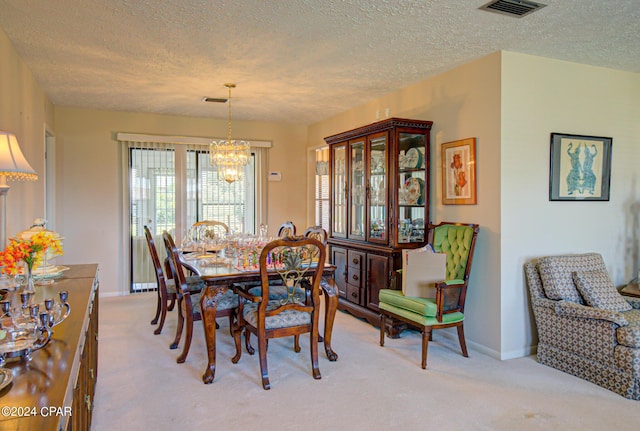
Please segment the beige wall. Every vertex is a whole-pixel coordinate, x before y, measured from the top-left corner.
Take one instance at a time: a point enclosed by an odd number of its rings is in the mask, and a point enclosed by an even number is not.
[[[65,263],[99,262],[101,269],[101,294],[106,295],[126,293],[128,288],[122,277],[126,274],[121,237],[125,227],[122,218],[121,152],[114,136],[119,132],[200,137],[225,137],[227,130],[226,120],[219,120],[161,115],[88,110],[57,107],[55,111],[57,139],[57,217],[58,229],[65,237]],[[273,147],[269,151],[269,170],[282,172],[282,182],[268,182],[268,199],[267,206],[269,230],[272,234],[283,221],[290,220],[303,227],[306,219],[305,197],[305,171],[300,168],[306,156],[306,127],[290,125],[233,121],[234,137],[247,139],[272,141]]]
[[[502,309],[500,350],[504,357],[519,356],[537,341],[532,327],[522,266],[524,262],[538,256],[555,254],[597,252],[602,254],[613,282],[618,287],[637,275],[639,262],[638,249],[640,245],[640,104],[640,75],[520,54],[505,52],[503,58],[502,86],[501,197],[501,254],[500,277]],[[610,202],[550,202],[548,198],[550,136],[552,132],[613,137]]]
[[[49,100],[33,77],[31,72],[20,58],[4,32],[0,29],[0,130],[14,133],[17,137],[24,155],[32,167],[39,175],[38,181],[32,182],[9,181],[10,190],[7,195],[6,216],[6,234],[8,238],[20,231],[31,226],[34,218],[45,216],[45,161],[44,157],[45,139],[45,128],[53,128],[53,109]]]
[[[496,356],[500,348],[500,309],[501,305],[499,272],[500,264],[500,173],[499,169],[500,151],[500,82],[501,57],[499,52],[416,84],[309,127],[309,146],[316,145],[326,136],[374,122],[378,111],[383,115],[388,107],[391,117],[408,118],[433,121],[431,137],[431,219],[435,222],[446,221],[476,223],[481,225],[470,281],[467,302],[465,331],[470,342]],[[440,149],[442,143],[472,137],[477,138],[477,205],[442,205],[442,192]]]

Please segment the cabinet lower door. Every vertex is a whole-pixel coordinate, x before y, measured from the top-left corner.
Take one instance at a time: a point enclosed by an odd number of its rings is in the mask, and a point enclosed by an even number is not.
[[[389,288],[389,257],[372,254],[367,254],[367,283],[368,287],[367,292],[367,306],[369,309],[378,310],[379,296],[379,290]]]
[[[340,298],[346,298],[346,289],[347,281],[346,283],[347,267],[347,250],[343,248],[337,247],[331,247],[331,262],[336,268],[334,275],[334,281],[338,287],[339,293]]]

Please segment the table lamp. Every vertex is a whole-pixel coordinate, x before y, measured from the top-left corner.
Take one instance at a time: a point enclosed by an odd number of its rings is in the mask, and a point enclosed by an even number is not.
[[[38,177],[36,173],[26,160],[21,150],[16,136],[10,132],[0,131],[0,234],[0,250],[4,250],[6,246],[6,197],[7,193],[10,188],[7,184],[7,179],[14,180],[26,180],[35,181]]]

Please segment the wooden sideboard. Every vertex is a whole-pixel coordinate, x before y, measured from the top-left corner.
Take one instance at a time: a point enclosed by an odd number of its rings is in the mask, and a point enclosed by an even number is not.
[[[23,430],[86,431],[90,429],[98,366],[98,264],[84,264],[80,265],[69,265],[69,270],[64,272],[62,278],[48,286],[37,286],[36,301],[40,302],[45,298],[52,297],[59,298],[58,292],[64,290],[69,292],[68,302],[71,308],[70,316],[53,329],[53,337],[46,347],[33,353],[31,361],[16,359],[8,361],[5,367],[11,370],[13,377],[12,383],[0,392],[0,429],[4,431]]]

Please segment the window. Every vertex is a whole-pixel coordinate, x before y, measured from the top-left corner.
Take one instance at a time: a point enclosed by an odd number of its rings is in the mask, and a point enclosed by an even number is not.
[[[315,155],[316,160],[315,165],[315,221],[316,226],[322,226],[325,230],[329,231],[329,179],[328,164],[329,148],[324,148],[322,149],[316,150]]]
[[[219,179],[216,168],[210,165],[208,151],[199,150],[188,151],[188,184],[194,185],[187,188],[189,194],[188,201],[187,217],[191,225],[196,221],[207,220],[214,220],[221,221],[228,225],[231,231],[251,233],[256,233],[256,213],[255,184],[256,172],[255,153],[253,153],[242,180],[230,184]]]
[[[195,221],[216,220],[224,222],[232,231],[254,233],[262,219],[262,168],[265,149],[252,147],[251,163],[245,167],[244,178],[231,184],[219,179],[216,168],[209,163],[208,144],[191,144],[186,145],[164,142],[123,141],[127,154],[127,167],[126,171],[129,197],[129,218],[131,246],[129,252],[130,292],[139,292],[157,288],[155,274],[142,228],[147,225],[154,236],[156,248],[162,262],[166,254],[161,234],[165,231],[170,232],[179,245],[187,230]]]

